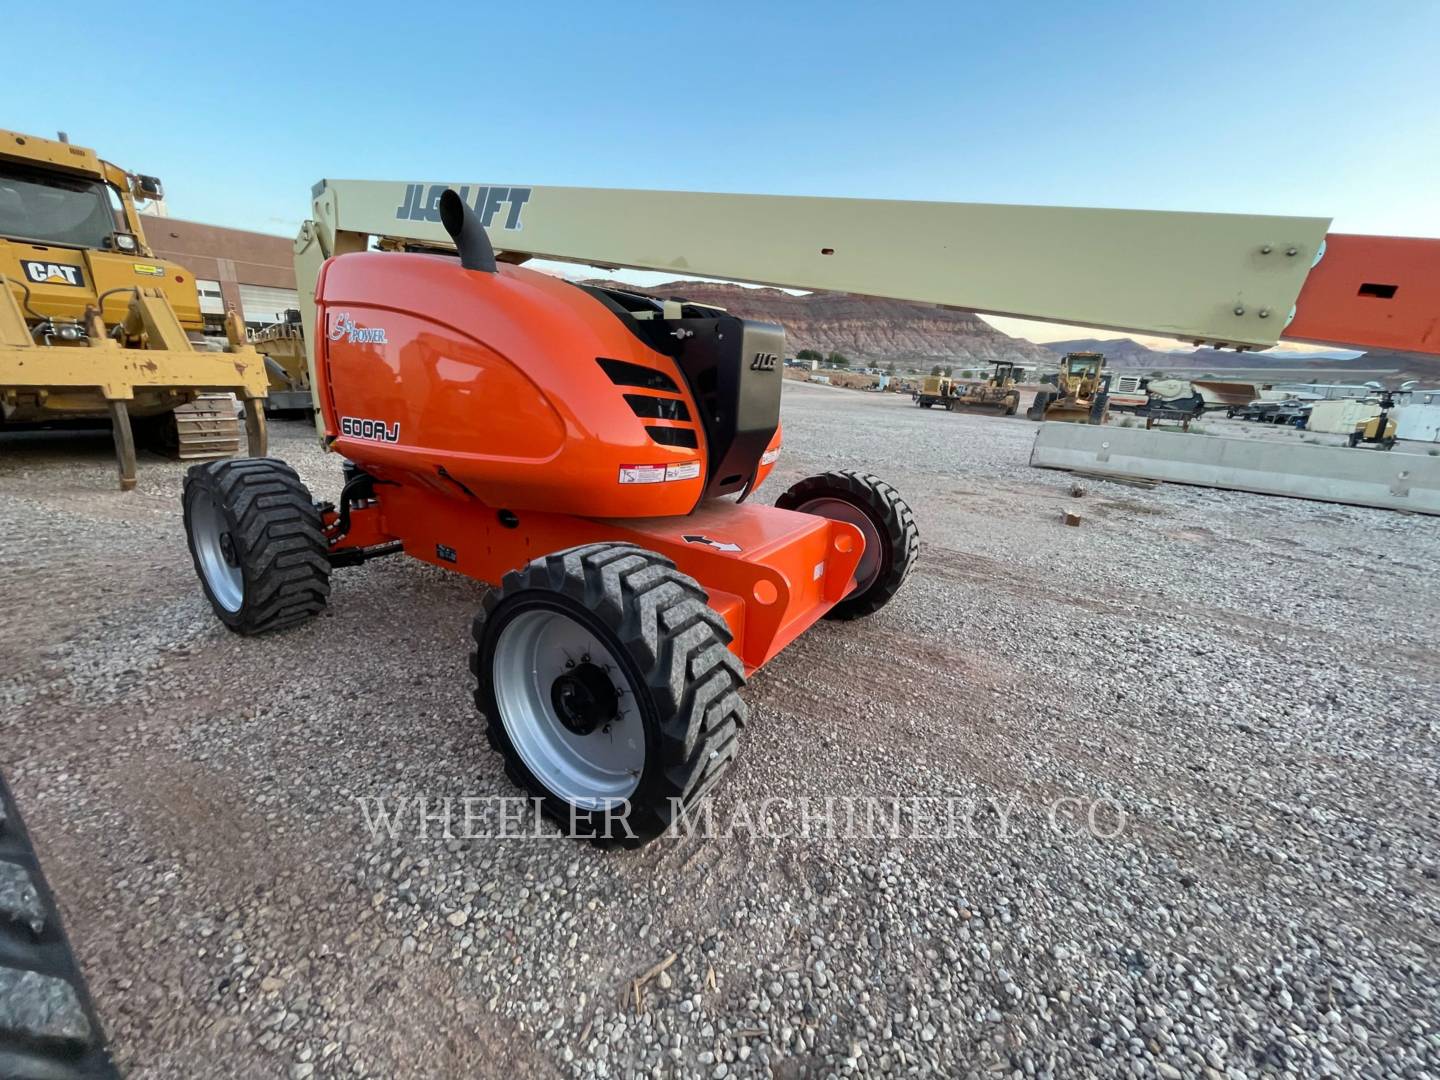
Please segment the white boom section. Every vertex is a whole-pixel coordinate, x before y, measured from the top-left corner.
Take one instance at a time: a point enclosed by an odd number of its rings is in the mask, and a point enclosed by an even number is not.
[[[331,255],[367,249],[372,238],[386,237],[449,246],[436,206],[442,191],[453,187],[477,211],[502,259],[542,258],[610,268],[631,268],[807,290],[833,291],[934,303],[983,313],[1174,337],[1199,343],[1260,348],[1277,343],[1331,222],[1321,218],[456,183],[323,180],[314,187],[314,219],[305,223],[296,242],[296,268],[307,341],[315,341],[313,290],[320,263]]]

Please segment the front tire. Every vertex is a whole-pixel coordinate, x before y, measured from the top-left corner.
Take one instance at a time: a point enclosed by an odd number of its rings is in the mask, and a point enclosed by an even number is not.
[[[779,497],[776,507],[848,522],[861,530],[866,545],[856,572],[856,589],[825,614],[826,619],[848,620],[870,615],[890,601],[905,580],[919,552],[919,536],[911,510],[891,485],[870,475],[847,471],[823,473],[800,481]]]
[[[321,611],[328,600],[330,568],[320,515],[304,484],[288,464],[273,458],[245,458],[214,461],[192,466],[187,473],[183,493],[184,523],[197,575],[217,617],[233,632],[251,636],[293,625]]]
[[[629,544],[597,543],[550,554],[506,575],[501,588],[488,594],[473,627],[472,673],[478,678],[474,702],[488,720],[487,736],[513,782],[539,801],[544,812],[567,830],[607,846],[638,847],[661,835],[708,794],[734,760],[747,712],[738,692],[744,684],[743,665],[729,649],[730,630],[701,587],[665,557]]]

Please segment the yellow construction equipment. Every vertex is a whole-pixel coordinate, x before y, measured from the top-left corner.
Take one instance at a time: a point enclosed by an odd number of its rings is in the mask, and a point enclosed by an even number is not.
[[[270,414],[300,411],[308,412],[314,407],[309,377],[306,345],[299,310],[293,309],[285,312],[281,321],[252,332],[249,341],[263,357],[268,377],[269,393],[266,400],[266,409]]]
[[[969,384],[956,384],[946,406],[952,411],[961,411],[969,409],[994,411],[1006,416],[1013,416],[1018,409],[1020,395],[1016,387],[1016,364],[1008,361],[996,361],[991,376],[984,382]]]
[[[936,404],[947,407],[955,388],[953,381],[949,376],[930,375],[922,380],[918,391],[912,395],[914,401],[920,408],[930,408]]]
[[[230,393],[244,400],[250,453],[263,456],[266,442],[263,407],[267,386],[262,357],[246,342],[243,326],[233,311],[226,319],[227,350],[206,351],[196,281],[182,266],[156,258],[146,243],[134,199],[162,199],[162,185],[153,177],[131,174],[70,143],[0,130],[0,313],[0,427],[43,425],[73,419],[108,418],[112,425],[122,490],[134,487],[136,463],[131,418],[149,421],[183,458],[227,457],[239,450],[239,427]]]
[[[1108,414],[1108,375],[1104,374],[1105,355],[1097,352],[1070,352],[1062,358],[1055,389],[1039,391],[1027,412],[1028,419],[1039,421],[1048,420],[1100,424],[1104,423]]]

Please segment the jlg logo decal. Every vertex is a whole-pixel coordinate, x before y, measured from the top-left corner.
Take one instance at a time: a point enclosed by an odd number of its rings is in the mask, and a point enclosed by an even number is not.
[[[757,352],[754,357],[750,365],[751,370],[760,371],[771,371],[775,370],[778,360],[777,354],[762,352]]]
[[[21,264],[28,279],[34,283],[66,285],[76,287],[83,287],[85,283],[81,267],[73,265],[22,259]]]
[[[368,344],[387,344],[386,329],[379,327],[358,327],[347,312],[337,315],[328,335],[331,341],[338,341],[342,338],[351,343]]]
[[[400,434],[400,425],[398,421],[388,425],[382,420],[347,417],[341,417],[341,435],[362,439],[392,443],[398,442]]]
[[[527,187],[481,186],[473,188],[463,184],[455,189],[464,203],[473,209],[485,228],[500,227],[506,230],[522,229],[521,214],[533,191]],[[397,220],[440,222],[438,203],[441,196],[450,186],[443,184],[407,184],[404,197],[394,214]],[[503,223],[497,223],[496,218],[502,204],[509,207]]]

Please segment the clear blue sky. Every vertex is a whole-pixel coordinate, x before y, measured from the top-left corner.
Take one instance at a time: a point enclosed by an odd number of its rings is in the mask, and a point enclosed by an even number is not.
[[[153,0],[135,7],[83,3],[11,5],[0,126],[45,135],[59,129],[127,168],[161,176],[173,216],[291,235],[307,212],[309,186],[320,177],[427,179],[1328,215],[1338,230],[1440,236],[1440,4],[1429,0],[992,3],[519,4],[359,2],[342,5],[247,3],[234,8]]]

